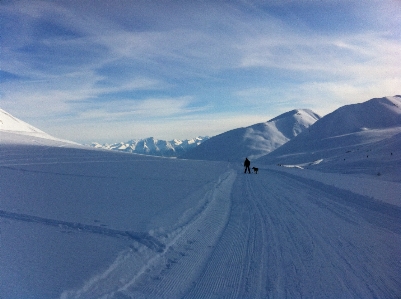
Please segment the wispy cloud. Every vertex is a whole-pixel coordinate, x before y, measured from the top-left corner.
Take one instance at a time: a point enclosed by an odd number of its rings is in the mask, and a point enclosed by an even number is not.
[[[375,14],[375,8],[388,18],[391,24],[400,24],[401,15],[394,10],[395,4],[389,0],[378,3],[367,3],[361,13],[361,5],[352,1],[272,1],[193,2],[125,1],[111,4],[107,1],[99,1],[95,7],[86,1],[21,1],[1,2],[0,7],[2,45],[1,69],[8,79],[1,81],[1,107],[34,124],[43,124],[51,130],[66,119],[85,129],[89,123],[109,122],[110,127],[133,123],[140,127],[138,120],[170,129],[174,136],[176,119],[183,120],[186,114],[189,127],[202,127],[215,132],[223,125],[217,118],[224,119],[235,127],[235,120],[252,113],[260,116],[262,111],[266,113],[267,119],[292,108],[312,108],[323,115],[344,104],[380,96],[397,94],[401,85],[400,30],[381,21]],[[348,30],[334,30],[314,9],[324,12],[325,4],[333,11],[325,15],[339,22],[347,18]],[[89,130],[82,129],[86,136],[90,137]],[[323,28],[317,28],[317,24],[324,24]],[[335,16],[342,10],[344,15]],[[208,122],[207,115],[214,120]]]
[[[185,115],[190,115],[196,112],[201,112],[207,110],[208,107],[195,106],[191,98],[187,97],[182,97],[180,98],[149,98],[141,100],[122,100],[118,99],[114,101],[81,104],[82,112],[77,113],[76,118],[79,121],[89,121],[102,122],[106,121],[123,122],[143,119],[150,120],[157,118],[159,119],[163,119]]]

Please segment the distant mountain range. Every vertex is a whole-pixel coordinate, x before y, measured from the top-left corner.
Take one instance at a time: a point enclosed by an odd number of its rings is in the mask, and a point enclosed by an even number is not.
[[[110,144],[106,144],[92,143],[91,146],[98,148],[115,150],[133,153],[171,157],[177,157],[186,159],[207,160],[225,160],[232,161],[241,160],[248,156],[251,159],[255,159],[269,153],[290,140],[306,129],[321,117],[309,109],[296,109],[280,115],[266,122],[253,125],[248,127],[235,129],[213,137],[198,137],[188,140],[176,140],[169,141],[156,139],[152,137],[148,138]]]
[[[177,157],[184,154],[186,152],[191,150],[199,145],[205,141],[209,139],[209,137],[199,137],[201,136],[191,139],[182,140],[176,139],[169,141],[156,139],[152,137],[144,139],[137,139],[125,142],[116,143],[112,144],[100,144],[95,142],[91,144],[92,147],[106,149],[114,150],[132,153],[152,155],[158,156],[171,157]]]
[[[187,140],[176,140],[168,141],[149,138],[104,145],[93,143],[92,147],[142,154],[184,158],[188,159],[226,161],[240,163],[247,157],[251,159],[253,165],[278,165],[304,167],[345,172],[381,173],[386,172],[396,178],[401,176],[401,151],[401,95],[389,97],[377,98],[362,103],[343,106],[322,118],[312,111],[307,109],[299,109],[290,111],[263,123],[259,123],[248,127],[235,129],[213,137],[199,137]],[[10,134],[16,134],[22,138],[26,135],[55,140],[57,139],[34,127],[14,117],[5,111],[0,109],[0,130],[3,140]]]

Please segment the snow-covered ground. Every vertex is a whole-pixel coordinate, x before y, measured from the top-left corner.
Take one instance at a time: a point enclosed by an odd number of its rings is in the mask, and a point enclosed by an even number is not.
[[[373,100],[362,104],[346,106],[323,118],[270,154],[252,162],[259,170],[258,174],[243,174],[242,160],[227,162],[175,159],[125,153],[89,148],[54,138],[0,110],[0,260],[0,299],[131,298],[401,298],[401,96]]]
[[[58,141],[0,131],[0,298],[280,298],[398,298],[401,292],[401,208],[396,201],[401,182],[387,181],[382,177],[335,173],[329,174],[307,170],[261,165],[258,174],[244,174],[241,165],[222,162],[170,159],[90,149]],[[365,186],[391,188],[393,192],[376,193]]]

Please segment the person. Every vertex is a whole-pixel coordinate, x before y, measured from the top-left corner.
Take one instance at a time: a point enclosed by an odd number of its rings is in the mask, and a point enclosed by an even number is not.
[[[244,166],[245,168],[244,173],[246,173],[247,169],[249,174],[250,172],[250,162],[247,157],[244,162]]]

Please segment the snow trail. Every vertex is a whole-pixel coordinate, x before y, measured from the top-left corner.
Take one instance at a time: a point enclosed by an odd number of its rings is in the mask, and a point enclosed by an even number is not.
[[[336,298],[395,298],[401,294],[401,261],[397,258],[401,252],[401,213],[399,208],[362,196],[313,182],[295,178],[283,173],[265,172],[257,175],[238,175],[232,194],[232,208],[228,224],[207,264],[193,288],[186,294],[185,298],[307,298],[315,297]]]
[[[185,217],[177,222],[175,229],[160,237],[165,245],[164,250],[160,252],[149,250],[150,247],[146,248],[139,246],[133,247],[120,253],[115,262],[103,273],[91,279],[79,290],[64,292],[60,298],[175,298],[186,291],[196,279],[201,268],[202,268],[225,226],[227,221],[231,203],[230,198],[231,187],[235,179],[235,171],[229,170],[221,176],[217,182],[212,183],[205,193],[200,201],[200,206],[190,213],[191,217]]]
[[[401,294],[401,261],[397,258],[401,252],[401,208],[314,181],[277,171],[269,170],[257,174],[240,174],[227,173],[205,193],[199,212],[180,225],[164,239],[167,248],[159,254],[145,248],[123,252],[110,269],[89,286],[74,295],[65,293],[63,298],[95,298],[96,288],[104,289],[108,285],[111,289],[102,293],[104,298],[318,298],[395,298]],[[120,287],[115,289],[116,279],[120,279]]]
[[[243,169],[227,167],[227,163],[165,159],[73,149],[55,148],[46,150],[44,155],[40,147],[27,147],[19,152],[3,146],[1,151],[15,153],[13,157],[6,155],[0,157],[0,179],[1,275],[0,286],[6,289],[7,298],[21,298],[33,293],[44,298],[161,298],[398,298],[401,290],[401,207],[372,198],[373,194],[358,193],[357,188],[345,186],[342,182],[350,177],[321,173],[321,180],[274,168],[260,168],[259,174],[243,174]],[[14,279],[15,270],[34,259],[35,263],[17,274],[23,279]],[[93,255],[93,249],[103,250]]]
[[[0,218],[5,218],[20,221],[38,223],[44,225],[58,227],[65,229],[73,230],[81,232],[91,233],[98,234],[111,237],[120,238],[120,237],[135,241],[144,245],[150,249],[158,252],[162,252],[166,246],[155,238],[144,232],[127,231],[117,230],[99,226],[83,224],[81,223],[64,221],[45,218],[24,214],[14,213],[0,210]]]

